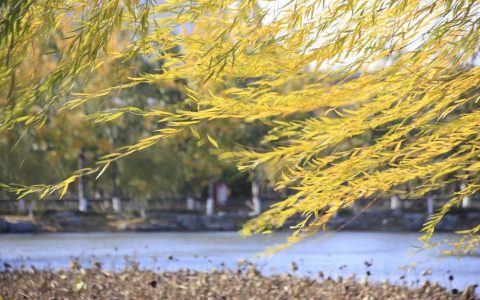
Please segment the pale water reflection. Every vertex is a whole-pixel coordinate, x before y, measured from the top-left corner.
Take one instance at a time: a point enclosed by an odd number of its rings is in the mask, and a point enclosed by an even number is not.
[[[340,232],[330,234],[326,237],[319,235],[269,257],[256,258],[255,255],[269,247],[284,241],[288,233],[241,238],[236,232],[197,232],[195,233],[69,233],[26,235],[0,235],[0,259],[13,267],[29,266],[59,268],[67,268],[72,257],[78,257],[81,264],[86,267],[91,265],[93,261],[100,261],[104,268],[120,270],[133,261],[138,262],[140,267],[157,270],[176,270],[182,268],[205,270],[224,267],[235,268],[238,261],[242,259],[251,259],[264,274],[288,272],[308,276],[317,276],[320,271],[327,276],[348,276],[355,273],[358,278],[363,278],[368,270],[373,280],[381,281],[387,278],[390,282],[401,283],[405,281],[410,285],[420,284],[425,280],[436,281],[449,288],[449,275],[453,275],[452,288],[462,289],[473,283],[480,283],[480,257],[439,257],[440,249],[426,250],[413,256],[409,255],[421,244],[418,240],[419,234],[410,233]],[[448,234],[437,234],[436,239],[441,240],[454,237]],[[292,260],[298,265],[298,270],[294,272],[291,267]],[[407,270],[402,267],[416,265]],[[365,262],[373,263],[369,268]]]

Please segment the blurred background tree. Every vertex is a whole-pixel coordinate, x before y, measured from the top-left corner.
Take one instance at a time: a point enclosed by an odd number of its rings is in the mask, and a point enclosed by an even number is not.
[[[6,159],[2,160],[2,172],[0,182],[33,185],[40,183],[52,184],[65,178],[77,169],[78,154],[84,149],[88,166],[93,164],[100,157],[149,135],[151,131],[166,127],[155,120],[128,113],[108,123],[94,123],[95,115],[99,110],[105,111],[134,106],[142,110],[157,109],[172,111],[185,105],[185,80],[175,80],[168,83],[156,84],[141,84],[100,97],[79,107],[49,113],[41,127],[31,127],[22,125],[2,131],[2,142],[0,150]],[[118,162],[118,166],[112,169],[116,187],[112,187],[111,176],[103,176],[94,181],[91,177],[86,186],[86,193],[89,198],[112,197],[113,190],[117,189],[119,197],[144,203],[149,199],[154,201],[177,200],[183,196],[186,200],[187,186],[191,186],[193,194],[198,198],[204,196],[210,178],[222,179],[232,184],[234,196],[248,196],[248,175],[236,172],[235,167],[219,160],[205,140],[198,140],[188,132],[179,134],[160,142],[155,146]],[[74,84],[75,90],[86,92],[107,88],[115,83],[128,81],[128,77],[144,73],[161,73],[163,62],[137,54],[122,59],[108,58],[89,72],[77,77]],[[36,76],[24,78],[16,76],[15,81],[19,87],[35,80],[40,80],[56,68],[69,28],[67,22],[65,27],[61,26],[44,42],[46,46],[37,48],[23,63],[25,73]],[[237,130],[239,121],[221,120],[214,126],[203,126],[196,129],[198,133],[217,135],[222,143],[232,145],[240,140],[253,143],[252,129]],[[107,45],[109,53],[119,53],[132,33],[122,32],[113,33]],[[77,186],[71,185],[68,190],[70,197],[75,197]],[[30,73],[26,67],[30,65],[39,66],[40,70]],[[16,195],[9,193],[10,199]],[[74,96],[66,95],[67,100]]]

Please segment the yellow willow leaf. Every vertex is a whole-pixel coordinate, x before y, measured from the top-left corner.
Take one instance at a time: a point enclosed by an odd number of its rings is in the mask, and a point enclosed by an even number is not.
[[[199,123],[199,121],[171,121],[169,125],[177,127],[186,126]]]
[[[190,129],[193,135],[196,139],[201,139],[201,137],[199,133],[198,132],[194,127],[190,126]]]
[[[19,193],[18,197],[16,198],[21,199],[30,194],[34,192],[29,190],[28,190],[26,191],[22,192],[24,193]],[[44,197],[39,197],[42,198]]]
[[[95,122],[108,122],[116,119],[122,116],[123,114],[123,112],[118,112],[107,116],[103,116],[96,120]]]
[[[472,164],[466,168],[465,169],[465,170],[470,171],[476,171],[480,170],[480,162],[477,162]]]
[[[63,186],[62,190],[60,194],[60,198],[61,200],[67,191],[70,183],[76,180],[77,177],[75,176],[71,176],[63,182]]]
[[[217,141],[211,137],[211,136],[207,134],[207,137],[209,141],[215,148],[219,149],[219,147]]]
[[[99,173],[98,174],[95,179],[95,180],[99,180],[98,179],[105,171],[109,166],[110,163],[106,163]]]
[[[31,118],[28,116],[22,116],[24,117],[20,117],[16,119],[16,122],[21,123],[21,122],[25,122]]]
[[[100,158],[102,159],[108,159],[116,157],[122,155],[119,153],[112,153],[105,155]]]
[[[162,116],[166,115],[169,116],[173,116],[174,114],[169,112],[157,110],[153,110],[151,111],[150,111],[144,114],[146,116]]]
[[[394,152],[397,153],[399,151],[402,144],[402,141],[399,141],[395,147]]]

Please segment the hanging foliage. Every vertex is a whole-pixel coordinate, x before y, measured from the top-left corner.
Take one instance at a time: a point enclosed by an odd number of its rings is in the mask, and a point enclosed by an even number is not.
[[[115,110],[99,111],[90,117],[97,122],[108,122],[130,113],[157,119],[162,125],[149,136],[101,158],[94,167],[84,170],[87,174],[98,174],[113,161],[155,145],[158,141],[186,131],[220,149],[222,158],[235,160],[241,170],[268,164],[278,174],[277,187],[291,189],[297,192],[245,225],[243,234],[265,232],[283,225],[286,220],[299,214],[304,217],[290,241],[295,241],[322,228],[339,209],[350,206],[359,199],[371,199],[398,193],[397,187],[414,182],[413,189],[403,192],[405,198],[418,198],[449,183],[466,183],[467,187],[453,194],[451,200],[430,218],[424,229],[428,241],[441,218],[464,197],[479,191],[480,119],[480,69],[476,59],[480,45],[480,3],[475,0],[414,1],[410,0],[357,0],[251,1],[187,0],[149,1],[121,0],[107,1],[8,0],[0,2],[0,100],[1,106],[0,127],[5,132],[18,125],[41,126],[48,114],[60,109],[71,109],[141,84],[153,85],[179,81],[187,82],[185,106],[174,111],[147,110],[137,107],[122,107]],[[91,92],[79,90],[74,83],[79,74],[92,71],[108,59],[120,60],[138,54],[163,62],[162,69],[152,73],[139,73],[107,88]],[[226,150],[211,134],[200,138],[195,127],[223,118],[236,118],[246,123],[261,122],[270,127],[260,146],[237,151]],[[54,69],[39,78],[30,76],[36,69],[24,64],[31,53],[42,52],[49,37],[59,25],[70,29]],[[31,186],[9,185],[5,187],[21,196],[33,193],[43,196],[65,190],[80,174],[76,173],[59,184]],[[472,251],[479,245],[478,227],[460,232],[466,238],[457,244],[463,250]],[[108,45],[113,35],[128,29],[133,31],[121,52],[110,53]]]

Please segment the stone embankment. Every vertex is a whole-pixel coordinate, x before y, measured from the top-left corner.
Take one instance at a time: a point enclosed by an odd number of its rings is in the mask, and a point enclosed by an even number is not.
[[[54,232],[131,231],[237,231],[251,216],[247,213],[226,213],[210,216],[188,213],[158,212],[149,214],[146,219],[130,216],[124,216],[101,214],[84,214],[72,212],[53,212],[46,215],[38,216],[33,220],[24,217],[0,216],[0,233]],[[329,222],[330,229],[337,230],[382,231],[419,231],[426,222],[428,217],[425,213],[382,210],[371,210],[355,215],[350,212],[340,213]],[[437,226],[437,231],[449,232],[474,227],[480,218],[480,211],[463,211],[447,215]],[[301,219],[291,219],[285,224],[285,228],[295,225]]]
[[[31,233],[39,231],[40,227],[37,223],[30,221],[8,221],[4,219],[0,219],[0,233]]]

